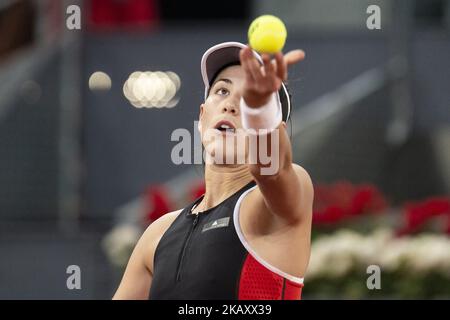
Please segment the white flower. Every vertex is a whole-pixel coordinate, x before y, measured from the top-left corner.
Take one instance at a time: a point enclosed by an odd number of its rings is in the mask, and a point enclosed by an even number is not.
[[[398,268],[406,268],[406,272],[425,274],[431,272],[437,272],[450,277],[450,238],[443,235],[426,235],[396,238],[389,229],[379,229],[369,235],[363,235],[347,230],[341,230],[331,235],[323,236],[313,242],[311,250],[311,257],[306,277],[310,278],[325,277],[342,277],[352,270],[365,270],[368,265],[374,264],[380,266],[381,270],[390,272],[405,271]]]
[[[441,235],[423,235],[411,240],[411,251],[409,252],[408,261],[413,272],[426,273],[437,271],[450,276],[450,239]]]
[[[352,231],[342,230],[331,236],[325,236],[318,239],[312,244],[311,257],[306,277],[311,278],[323,276],[341,277],[347,274],[354,265],[356,261],[360,259],[361,253],[364,249],[359,247],[363,238],[362,236]]]
[[[115,266],[120,267],[125,267],[128,261],[133,249],[140,237],[142,233],[142,231],[139,227],[132,224],[123,224],[114,228],[106,235],[102,241],[102,246],[109,259]]]
[[[382,270],[386,270],[392,272],[397,270],[401,266],[402,262],[405,262],[410,258],[411,244],[410,240],[406,238],[401,238],[397,239],[393,238],[385,243],[383,247],[381,247],[377,253],[376,263],[380,266]]]

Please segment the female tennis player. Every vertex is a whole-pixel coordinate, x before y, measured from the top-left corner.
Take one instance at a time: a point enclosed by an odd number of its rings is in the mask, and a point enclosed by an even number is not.
[[[112,299],[300,299],[303,286],[303,279],[309,260],[313,194],[312,182],[307,172],[300,166],[292,163],[292,153],[290,141],[286,129],[286,123],[291,111],[291,101],[285,84],[288,66],[301,61],[304,57],[303,51],[295,50],[284,55],[280,52],[276,53],[273,59],[267,54],[260,55],[244,44],[233,42],[227,42],[213,46],[204,53],[201,63],[201,70],[205,88],[205,101],[200,107],[199,128],[206,153],[214,160],[205,163],[205,194],[184,208],[164,215],[148,227],[138,242],[131,256],[122,280]],[[245,162],[237,162],[239,148],[231,148],[223,141],[232,139],[231,147],[245,143]],[[252,153],[248,150],[268,150],[269,162],[258,153]],[[234,161],[216,161],[219,154],[230,156]]]

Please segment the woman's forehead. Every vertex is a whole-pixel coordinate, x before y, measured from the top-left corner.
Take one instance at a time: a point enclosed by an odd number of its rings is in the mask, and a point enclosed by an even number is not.
[[[227,67],[220,72],[217,76],[215,82],[219,79],[224,78],[228,79],[233,80],[233,78],[244,78],[244,71],[241,65],[235,65]]]

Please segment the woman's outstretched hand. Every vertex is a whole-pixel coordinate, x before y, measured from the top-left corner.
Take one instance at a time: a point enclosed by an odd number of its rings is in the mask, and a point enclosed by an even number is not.
[[[261,55],[263,62],[262,67],[254,55],[250,46],[240,50],[240,57],[241,65],[245,73],[245,79],[242,91],[242,96],[248,106],[255,108],[265,105],[268,101],[272,93],[279,90],[282,82],[287,80],[288,74],[288,67],[297,63],[304,59],[305,55],[304,51],[298,49],[290,51],[284,55],[282,52],[278,52],[274,55],[274,59],[271,59],[270,55],[266,54]]]

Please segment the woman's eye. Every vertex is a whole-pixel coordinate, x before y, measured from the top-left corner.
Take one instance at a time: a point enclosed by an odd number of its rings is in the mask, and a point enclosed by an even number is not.
[[[229,93],[229,91],[227,89],[223,88],[218,88],[220,89],[216,90],[216,94],[221,95],[228,95]]]

